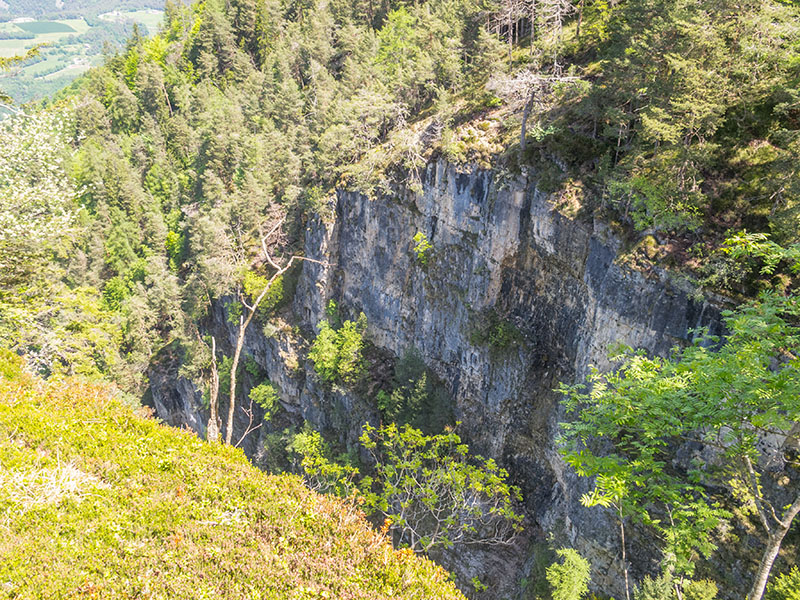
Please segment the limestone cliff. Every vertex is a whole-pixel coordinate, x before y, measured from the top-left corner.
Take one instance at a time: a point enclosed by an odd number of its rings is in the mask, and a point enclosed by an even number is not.
[[[339,191],[332,222],[311,221],[305,235],[305,255],[329,264],[304,263],[294,298],[291,325],[268,338],[255,326],[249,330],[245,349],[279,388],[286,411],[338,436],[346,443],[354,441],[364,421],[377,418],[373,401],[337,388],[328,392],[312,372],[301,333],[311,336],[329,299],[335,299],[348,314],[366,313],[369,340],[389,355],[399,356],[414,347],[451,393],[465,439],[475,451],[498,458],[523,491],[529,534],[517,545],[499,554],[461,553],[442,557],[447,566],[467,580],[474,575],[490,584],[487,598],[516,597],[535,560],[536,541],[548,531],[593,559],[593,582],[610,594],[621,589],[615,521],[597,510],[583,509],[578,499],[585,489],[568,471],[556,452],[557,423],[562,417],[555,388],[560,381],[574,382],[585,375],[590,365],[608,368],[608,347],[617,341],[660,354],[690,336],[690,330],[705,327],[719,334],[719,308],[693,298],[690,288],[657,271],[646,274],[620,264],[621,242],[605,224],[575,221],[554,210],[547,194],[538,189],[536,172],[509,178],[488,170],[463,171],[442,161],[428,165],[421,178],[420,193],[399,185],[395,193],[371,199],[359,193]],[[199,396],[183,383],[168,391],[159,373],[152,373],[154,404],[165,416],[195,415]],[[479,334],[488,317],[514,328],[518,335],[514,343],[498,348]],[[218,305],[209,328],[232,346],[236,331],[227,325],[222,304]],[[636,569],[652,568],[656,553],[645,545],[633,551]],[[415,233],[422,232],[432,245],[423,264],[413,250]],[[258,462],[262,444],[252,435],[246,449]]]

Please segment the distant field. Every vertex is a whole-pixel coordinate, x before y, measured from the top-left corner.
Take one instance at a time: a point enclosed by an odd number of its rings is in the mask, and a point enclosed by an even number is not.
[[[34,40],[27,40],[11,39],[9,40],[0,40],[0,56],[7,57],[24,53],[26,49],[36,44]]]
[[[153,34],[157,33],[163,19],[163,11],[152,9],[141,10],[124,12],[120,11],[113,11],[99,15],[98,18],[109,21],[133,21],[146,26],[149,33]]]
[[[0,56],[11,56],[22,54],[28,49],[38,44],[54,44],[62,39],[71,35],[79,35],[89,30],[90,26],[82,19],[68,19],[70,20],[48,21],[8,22],[0,23],[0,31],[23,31],[34,34],[34,39],[20,39],[0,40]]]
[[[12,21],[0,22],[0,31],[10,33],[24,33],[34,35],[33,39],[14,39],[0,40],[0,57],[5,57],[24,54],[27,50],[39,44],[45,44],[38,61],[27,64],[0,82],[0,90],[6,91],[18,102],[25,102],[51,94],[91,67],[100,64],[103,59],[101,44],[97,43],[98,36],[107,35],[100,31],[124,31],[130,27],[117,24],[136,22],[145,27],[149,34],[157,33],[163,19],[164,10],[143,9],[132,11],[114,10],[98,16],[104,22],[92,28],[84,19],[26,19],[24,14]],[[90,31],[98,34],[78,43],[72,43],[69,36],[78,36]],[[116,39],[115,43],[119,48],[124,39]]]
[[[31,33],[38,34],[61,33],[77,33],[77,31],[67,24],[63,22],[47,21],[36,21],[32,22],[23,22],[15,24],[17,27]]]

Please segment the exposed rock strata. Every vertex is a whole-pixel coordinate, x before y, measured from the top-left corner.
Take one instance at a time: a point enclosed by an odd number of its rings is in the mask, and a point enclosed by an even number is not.
[[[590,364],[609,369],[608,347],[616,341],[662,354],[689,337],[690,330],[705,327],[719,333],[719,311],[715,306],[692,299],[691,290],[662,274],[644,274],[619,264],[621,241],[601,222],[588,225],[560,215],[536,186],[536,174],[499,181],[493,171],[462,172],[441,161],[427,166],[419,195],[402,187],[396,196],[371,199],[354,192],[338,192],[333,223],[311,222],[306,232],[306,255],[329,264],[304,263],[293,304],[294,324],[309,334],[323,317],[328,300],[334,299],[353,316],[363,310],[369,322],[368,335],[373,344],[398,356],[415,347],[452,393],[463,434],[475,451],[498,458],[522,488],[532,533],[552,532],[565,543],[576,546],[594,562],[593,583],[608,592],[621,591],[616,524],[600,511],[583,509],[578,499],[585,490],[558,457],[554,441],[561,416],[557,395],[552,391],[560,381],[573,381],[586,375]],[[305,359],[303,341],[288,330],[267,338],[255,325],[249,330],[245,348],[280,389],[286,410],[352,443],[364,421],[377,418],[371,401],[340,390],[326,391]],[[476,576],[489,586],[491,597],[510,597],[534,562],[532,535],[517,547],[489,557],[471,551],[445,561],[461,575]],[[518,330],[521,340],[502,349],[476,339],[475,334],[490,312]],[[159,412],[176,393],[185,399],[185,414],[193,416],[199,396],[181,385],[170,393],[154,373],[153,394]],[[237,332],[226,324],[222,305],[217,305],[211,329],[232,346]],[[630,550],[638,568],[652,568],[653,548],[635,546]],[[421,231],[432,245],[423,264],[413,250],[413,236]],[[256,459],[262,451],[254,435],[247,449]],[[170,416],[181,411],[167,407]]]

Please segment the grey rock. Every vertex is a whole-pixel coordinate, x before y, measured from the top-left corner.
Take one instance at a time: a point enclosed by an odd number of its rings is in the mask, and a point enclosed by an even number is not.
[[[587,489],[560,459],[555,443],[559,421],[564,418],[555,389],[559,383],[583,380],[591,365],[609,370],[608,347],[617,341],[661,355],[690,339],[690,330],[702,327],[721,333],[719,306],[694,299],[691,289],[662,272],[642,273],[619,264],[622,243],[605,224],[574,221],[554,210],[547,195],[536,187],[536,173],[498,181],[494,172],[476,169],[464,172],[444,162],[434,162],[425,169],[421,194],[398,185],[395,195],[372,199],[356,192],[338,191],[333,223],[313,219],[305,234],[305,255],[328,264],[304,262],[293,303],[291,323],[311,336],[330,299],[335,299],[349,316],[366,313],[369,338],[376,346],[398,356],[415,347],[452,394],[463,436],[474,451],[497,459],[522,489],[529,532],[513,546],[499,550],[461,550],[441,556],[446,567],[453,569],[466,588],[474,575],[489,586],[486,598],[523,598],[519,583],[530,574],[537,543],[550,533],[556,544],[572,545],[593,562],[593,584],[607,594],[623,595],[617,524],[611,513],[583,507],[578,499]],[[245,350],[278,386],[285,411],[337,436],[345,444],[354,444],[364,421],[376,422],[374,402],[340,389],[329,390],[320,383],[305,356],[307,344],[288,327],[268,338],[254,325],[248,331]],[[168,391],[161,376],[153,372],[151,380],[157,411],[196,420],[198,393],[181,384]],[[486,311],[493,311],[520,332],[520,342],[499,350],[472,341]],[[629,547],[634,574],[654,569],[659,554],[645,535]],[[224,300],[216,305],[210,330],[231,347],[237,332],[225,321]],[[415,255],[413,237],[419,231],[433,244],[424,265]],[[257,456],[259,440],[255,435],[245,451]],[[184,411],[176,409],[175,393],[185,399]],[[237,415],[237,431],[248,424]]]

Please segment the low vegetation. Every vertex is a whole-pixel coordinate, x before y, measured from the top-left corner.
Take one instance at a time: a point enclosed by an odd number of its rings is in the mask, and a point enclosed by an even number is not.
[[[515,511],[514,503],[522,499],[519,489],[508,483],[508,473],[492,460],[470,454],[467,446],[452,429],[439,434],[428,435],[408,425],[399,427],[393,423],[376,428],[365,423],[357,452],[369,458],[360,466],[354,456],[335,457],[318,432],[306,431],[295,437],[291,448],[300,455],[303,473],[313,488],[346,496],[355,494],[366,513],[390,532],[395,545],[423,553],[442,547],[462,549],[470,545],[488,546],[510,544],[522,528],[522,516]]]
[[[441,569],[409,552],[393,550],[387,538],[370,529],[358,511],[338,500],[309,491],[297,477],[265,475],[250,465],[241,452],[224,445],[202,443],[195,435],[163,426],[141,414],[115,387],[73,379],[45,382],[20,373],[16,357],[3,353],[0,369],[0,526],[0,591],[9,598],[98,597],[106,598],[155,597],[214,598],[263,597],[301,599],[344,598],[463,598]]]

